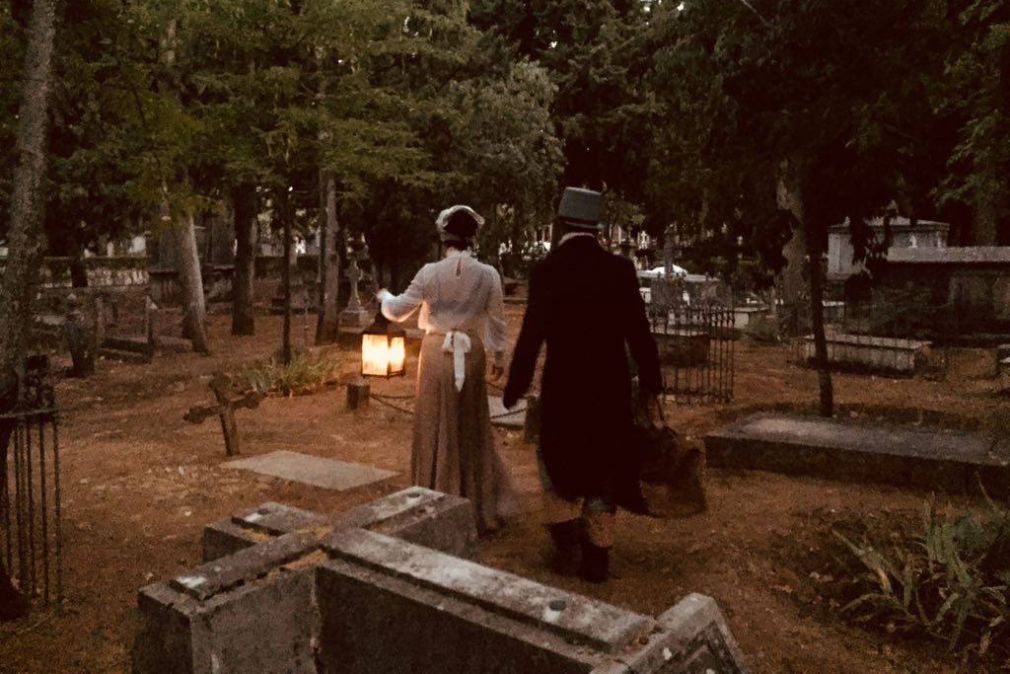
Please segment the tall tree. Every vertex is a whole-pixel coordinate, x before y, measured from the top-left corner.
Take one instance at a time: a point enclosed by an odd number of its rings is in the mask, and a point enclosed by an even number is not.
[[[791,230],[801,232],[808,259],[809,297],[820,383],[821,414],[832,414],[833,396],[824,336],[822,259],[829,226],[849,219],[856,249],[864,252],[869,236],[868,219],[885,213],[895,201],[916,217],[932,185],[916,181],[916,164],[929,159],[928,131],[934,120],[923,102],[929,93],[922,65],[936,65],[936,57],[928,53],[932,26],[930,0],[860,0],[842,5],[811,0],[777,0],[756,6],[748,3],[719,3],[689,0],[675,7],[665,2],[656,7],[652,28],[660,43],[654,67],[657,89],[662,92],[673,127],[659,151],[685,160],[680,164],[654,165],[655,190],[669,184],[670,206],[711,231],[740,226],[750,220],[766,239],[782,241]],[[896,41],[887,26],[901,25],[907,38]]]
[[[52,67],[56,29],[56,0],[34,0],[32,4],[22,78],[16,151],[17,161],[13,184],[10,223],[7,236],[8,255],[0,287],[0,302],[4,308],[0,315],[0,382],[4,391],[16,390],[18,399],[23,395],[22,383],[28,346],[28,331],[32,323],[31,305],[33,284],[41,253],[45,199],[43,188],[46,167],[50,96],[52,88]],[[0,562],[0,598],[11,607],[0,618],[16,618],[26,610],[23,600],[13,588],[8,574]],[[6,464],[7,438],[1,446],[0,460]]]
[[[650,14],[648,3],[624,0],[534,0],[520,4],[506,0],[475,0],[470,13],[475,24],[503,41],[506,50],[518,59],[529,59],[545,69],[557,88],[550,105],[553,125],[563,145],[564,160],[560,179],[564,184],[606,189],[624,199],[640,203],[648,161],[652,123],[658,122],[656,109],[642,80],[649,60],[645,35]]]
[[[164,194],[161,207],[161,218],[163,222],[171,222],[177,256],[177,269],[183,297],[183,334],[191,340],[195,351],[202,353],[209,353],[205,324],[206,313],[202,274],[196,237],[193,207],[187,203],[173,207],[168,194],[168,185],[163,184]],[[169,89],[166,93],[171,96],[171,86],[175,83],[175,95],[181,97],[182,93],[178,85],[179,75],[173,72],[176,65],[176,55],[178,47],[178,22],[173,16],[167,22],[161,45],[160,59],[169,74]],[[177,170],[175,186],[186,192],[190,191],[190,180],[188,168],[183,166]]]
[[[947,170],[938,191],[941,205],[964,204],[972,211],[972,223],[960,237],[962,242],[977,245],[1010,245],[1010,95],[1010,3],[1005,0],[953,0],[946,4],[945,28],[952,37],[948,49],[943,52],[947,57],[947,68],[936,89],[933,104],[938,113],[951,115],[960,122],[956,146],[949,155]]]

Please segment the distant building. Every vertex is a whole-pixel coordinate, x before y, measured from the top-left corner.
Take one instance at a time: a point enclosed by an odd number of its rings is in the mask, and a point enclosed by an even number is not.
[[[924,220],[918,220],[913,223],[909,218],[899,216],[892,219],[890,225],[890,244],[881,256],[887,258],[891,251],[898,249],[946,248],[950,225],[946,223]],[[858,262],[853,261],[854,249],[851,242],[849,222],[831,226],[828,231],[828,243],[827,280],[837,282],[843,282],[853,276],[866,272],[866,266],[862,261]],[[885,238],[885,226],[882,218],[875,218],[869,222],[876,246],[883,246]]]

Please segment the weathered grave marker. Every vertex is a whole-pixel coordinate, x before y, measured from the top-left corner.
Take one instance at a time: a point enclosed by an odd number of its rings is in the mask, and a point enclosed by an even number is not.
[[[371,320],[371,314],[363,308],[359,295],[359,284],[363,275],[358,263],[367,259],[367,247],[365,249],[353,252],[348,258],[348,268],[346,274],[349,281],[349,300],[347,305],[340,315],[340,322],[341,326],[359,327],[368,325]]]
[[[235,410],[241,408],[255,409],[266,395],[259,392],[250,391],[237,396],[233,395],[231,378],[222,373],[218,373],[211,379],[209,386],[216,399],[216,404],[194,406],[184,415],[184,419],[192,423],[199,424],[211,416],[218,415],[221,421],[227,456],[232,456],[240,453],[239,437],[234,415]]]
[[[690,594],[657,619],[484,566],[460,557],[472,555],[475,527],[472,505],[466,500],[415,487],[330,518],[270,503],[208,528],[219,541],[232,538],[243,548],[225,558],[204,554],[208,562],[173,579],[143,588],[138,596],[139,624],[133,663],[136,673],[306,672],[479,674],[483,672],[522,672],[526,674],[740,674],[747,671],[737,645],[713,599]]]
[[[906,339],[839,333],[835,333],[827,336],[828,362],[837,366],[858,368],[874,371],[913,374],[927,366],[931,342]],[[806,336],[803,345],[803,356],[806,361],[812,362],[814,355],[814,342],[812,336]]]

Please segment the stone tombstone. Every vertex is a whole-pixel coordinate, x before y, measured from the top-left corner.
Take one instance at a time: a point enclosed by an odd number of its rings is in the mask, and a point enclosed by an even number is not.
[[[347,305],[340,315],[340,322],[342,326],[353,327],[366,327],[371,321],[371,315],[364,307],[360,298],[359,284],[363,278],[363,272],[359,264],[368,261],[369,255],[367,246],[363,239],[353,243],[351,249],[348,253],[348,260],[346,276],[349,281],[349,299]]]
[[[140,590],[138,630],[133,650],[134,673],[331,672],[382,674],[476,674],[488,672],[539,674],[744,674],[748,668],[715,601],[692,593],[657,618],[641,614],[475,563],[476,531],[472,505],[467,500],[414,486],[338,515],[326,516],[271,502],[206,527],[203,565]]]
[[[234,264],[235,256],[235,230],[232,218],[214,215],[207,218],[206,225],[207,230],[204,263],[211,266],[230,266]]]

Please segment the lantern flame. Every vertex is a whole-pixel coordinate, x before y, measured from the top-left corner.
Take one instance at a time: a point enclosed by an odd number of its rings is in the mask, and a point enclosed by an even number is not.
[[[402,335],[388,337],[388,374],[391,376],[405,374],[405,362],[406,358],[405,339]]]
[[[362,339],[362,374],[368,376],[375,376],[386,377],[389,373],[390,357],[389,340],[385,334],[363,334]]]

